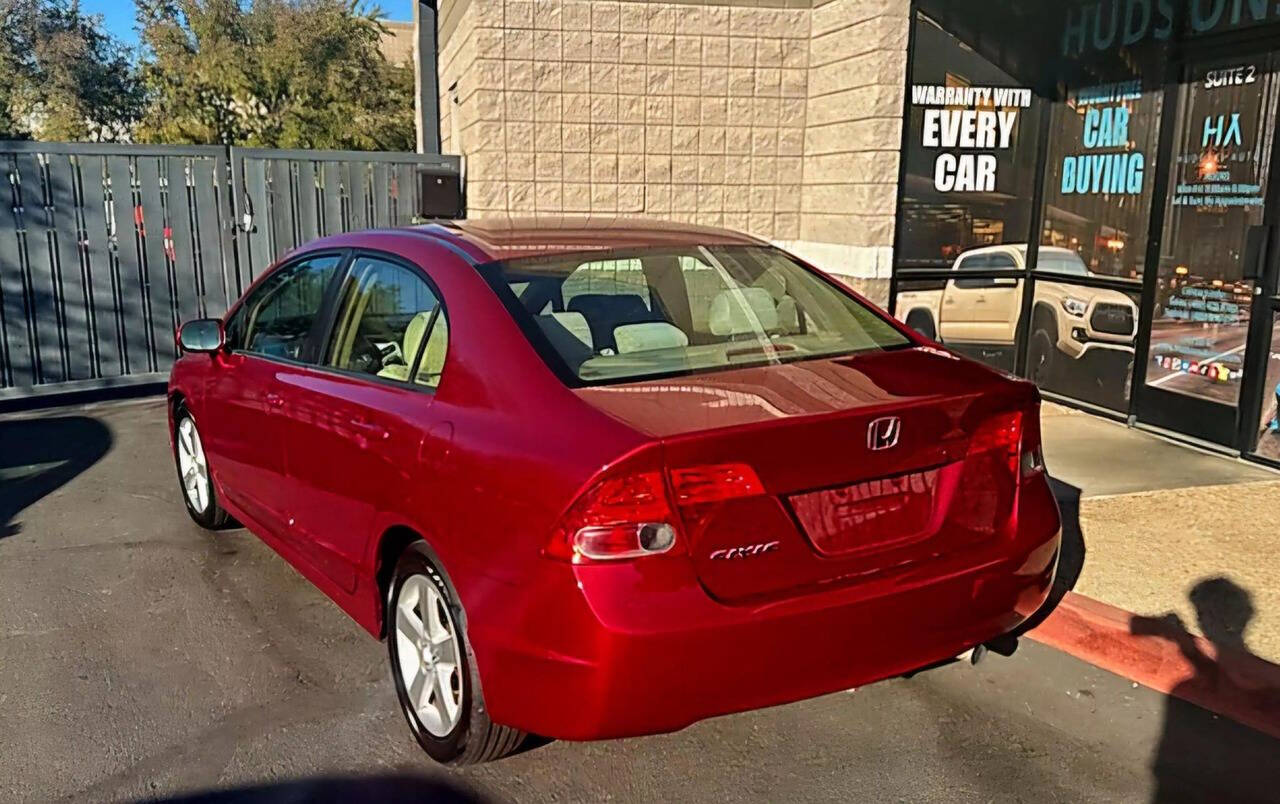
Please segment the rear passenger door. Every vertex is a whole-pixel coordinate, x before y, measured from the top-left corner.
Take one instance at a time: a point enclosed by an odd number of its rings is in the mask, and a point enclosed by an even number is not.
[[[291,540],[310,562],[346,591],[352,592],[378,512],[403,510],[406,490],[427,482],[422,471],[433,448],[434,392],[442,379],[448,342],[448,319],[438,292],[419,267],[386,254],[356,253],[337,293],[331,323],[315,365],[302,367],[281,376],[289,402],[289,425],[286,429],[285,466]]]

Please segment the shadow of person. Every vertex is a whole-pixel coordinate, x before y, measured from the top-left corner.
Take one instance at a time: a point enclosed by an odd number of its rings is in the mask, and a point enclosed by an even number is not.
[[[1166,699],[1162,730],[1152,768],[1155,784],[1151,802],[1228,801],[1274,801],[1280,793],[1280,741],[1189,702],[1198,700],[1247,698],[1263,703],[1276,697],[1278,689],[1244,689],[1229,670],[1251,660],[1260,663],[1246,648],[1245,633],[1255,612],[1250,593],[1223,576],[1198,581],[1189,594],[1201,631],[1212,645],[1212,650],[1187,631],[1179,615],[1171,612],[1159,617],[1134,617],[1129,630],[1137,636],[1155,636],[1172,642],[1191,666],[1194,674],[1180,682]]]
[[[86,416],[53,416],[45,417],[0,420],[0,539],[19,533],[22,525],[16,520],[19,513],[62,486],[101,459],[112,446],[113,437],[108,427],[100,421]]]

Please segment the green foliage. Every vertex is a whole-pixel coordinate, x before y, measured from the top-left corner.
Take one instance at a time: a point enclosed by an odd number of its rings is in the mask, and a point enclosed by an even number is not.
[[[412,68],[389,65],[379,50],[381,29],[377,9],[341,0],[137,0],[142,49],[135,53],[104,31],[100,17],[81,13],[77,0],[0,0],[0,138],[75,141],[125,139],[151,143],[216,144],[309,149],[414,150],[414,82]]]
[[[141,112],[142,94],[129,49],[102,30],[100,17],[82,13],[76,0],[0,0],[0,138],[25,138],[35,135],[48,140],[112,140],[125,136]]]
[[[245,5],[235,0],[139,0],[139,18],[143,42],[152,54],[141,69],[150,102],[134,137],[140,141],[175,143],[217,143],[261,147],[375,150],[413,150],[414,144],[412,69],[387,64],[379,49],[380,31],[376,10],[340,0],[253,0]]]

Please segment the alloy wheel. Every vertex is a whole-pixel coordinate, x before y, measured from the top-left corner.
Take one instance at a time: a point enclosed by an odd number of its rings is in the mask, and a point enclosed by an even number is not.
[[[415,574],[406,578],[400,587],[395,604],[395,623],[399,671],[407,697],[407,703],[425,730],[435,737],[444,737],[451,733],[461,719],[463,694],[462,682],[461,641],[449,607],[437,586],[425,575]]]
[[[177,430],[177,453],[180,475],[185,495],[192,508],[199,513],[203,513],[208,507],[210,500],[210,485],[207,461],[199,434],[192,419],[186,416],[180,423]]]

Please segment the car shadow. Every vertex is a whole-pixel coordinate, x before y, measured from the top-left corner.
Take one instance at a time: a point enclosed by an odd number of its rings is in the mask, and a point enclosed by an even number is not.
[[[114,438],[109,428],[99,420],[84,416],[53,416],[33,418],[0,420],[0,539],[17,534],[22,530],[18,517],[22,511],[64,485],[100,460],[111,448]]]
[[[1060,551],[1056,575],[1047,600],[1036,613],[1015,630],[1015,635],[1022,635],[1040,625],[1059,605],[1067,593],[1075,588],[1082,574],[1087,551],[1079,517],[1081,490],[1077,487],[1049,476],[1049,483],[1060,510],[1062,531]]]
[[[358,777],[318,777],[211,791],[200,791],[166,798],[146,799],[155,804],[248,804],[286,802],[293,804],[320,804],[370,801],[385,804],[483,804],[487,799],[445,780],[417,774],[404,773]]]
[[[1251,801],[1274,800],[1280,783],[1280,741],[1200,706],[1195,702],[1232,702],[1230,707],[1280,730],[1280,669],[1254,655],[1245,644],[1245,633],[1255,613],[1251,593],[1224,577],[1212,577],[1199,580],[1188,593],[1204,640],[1192,636],[1176,612],[1154,617],[1134,617],[1129,630],[1136,636],[1156,637],[1170,641],[1193,668],[1193,674],[1179,682],[1167,696],[1158,746],[1150,766],[1155,785],[1151,799],[1153,803],[1212,800]]]

